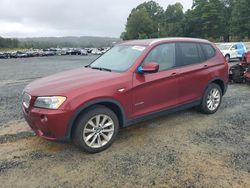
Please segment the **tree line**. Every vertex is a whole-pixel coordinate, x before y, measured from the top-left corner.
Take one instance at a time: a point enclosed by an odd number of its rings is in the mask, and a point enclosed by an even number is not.
[[[250,0],[193,0],[192,8],[184,12],[183,5],[180,3],[176,3],[167,7],[166,10],[154,1],[145,2],[133,9],[127,19],[125,30],[121,35],[121,38],[125,40],[134,39],[159,38],[160,37],[187,37],[204,38],[213,41],[219,41],[223,42],[234,41],[249,41],[250,37]]]
[[[4,38],[0,37],[0,49],[3,48],[7,49],[16,48],[22,48],[29,49],[27,48],[40,49],[44,49],[53,47],[57,47],[64,48],[62,47],[78,48],[82,48],[89,47],[87,48],[96,47],[103,47],[112,46],[114,42],[120,41],[121,40],[117,38],[103,37],[96,37],[82,36],[80,37],[46,37],[26,38],[12,39],[8,38]]]
[[[19,45],[19,41],[16,39],[4,38],[0,37],[0,48],[17,48]]]

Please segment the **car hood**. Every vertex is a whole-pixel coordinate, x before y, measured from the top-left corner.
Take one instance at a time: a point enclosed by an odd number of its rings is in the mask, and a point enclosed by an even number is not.
[[[23,92],[26,92],[33,96],[47,96],[60,95],[67,96],[68,92],[82,87],[93,86],[94,84],[105,83],[106,81],[116,79],[121,76],[121,73],[110,72],[91,69],[89,68],[80,68],[72,70],[63,72],[39,79],[32,82],[28,85],[26,87]]]

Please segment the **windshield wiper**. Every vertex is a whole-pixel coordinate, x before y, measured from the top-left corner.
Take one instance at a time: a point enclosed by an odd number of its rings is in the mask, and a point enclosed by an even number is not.
[[[105,71],[112,72],[112,70],[107,68],[98,67],[94,67],[88,66],[89,67],[92,69],[97,69],[98,70]]]

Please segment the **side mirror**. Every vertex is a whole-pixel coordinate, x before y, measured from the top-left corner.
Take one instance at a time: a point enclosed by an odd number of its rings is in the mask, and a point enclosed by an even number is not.
[[[155,73],[159,71],[159,64],[155,62],[149,62],[144,65],[137,68],[137,72],[140,74],[149,73]]]

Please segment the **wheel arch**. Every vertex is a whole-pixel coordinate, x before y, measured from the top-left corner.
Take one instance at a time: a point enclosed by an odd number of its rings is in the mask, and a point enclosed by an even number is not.
[[[216,77],[211,80],[209,82],[206,87],[204,91],[205,92],[208,87],[211,83],[215,83],[215,84],[219,85],[222,91],[223,96],[225,94],[227,89],[227,85],[225,83],[222,78],[218,77]]]
[[[75,123],[80,115],[90,108],[96,105],[102,105],[108,108],[114,112],[116,114],[119,121],[119,126],[120,128],[124,127],[126,117],[125,112],[121,104],[117,101],[113,99],[105,98],[101,99],[97,99],[92,101],[90,101],[81,106],[76,110],[71,118],[67,128],[66,136],[67,138],[71,138],[72,134],[72,131],[74,128]]]

